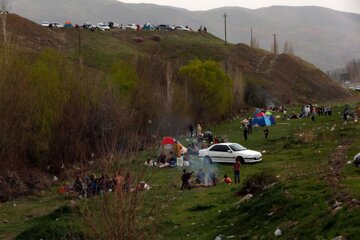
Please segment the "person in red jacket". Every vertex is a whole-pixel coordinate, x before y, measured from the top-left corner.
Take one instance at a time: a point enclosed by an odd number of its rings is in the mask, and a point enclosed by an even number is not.
[[[223,182],[227,184],[228,185],[232,182],[231,178],[230,178],[226,175],[224,175],[224,177],[222,181],[220,182]]]
[[[240,183],[240,176],[241,162],[241,158],[239,157],[237,157],[233,166],[234,171],[234,175],[235,183]]]

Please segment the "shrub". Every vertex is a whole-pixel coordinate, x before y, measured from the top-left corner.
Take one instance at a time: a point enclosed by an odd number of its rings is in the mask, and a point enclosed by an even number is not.
[[[239,195],[252,194],[254,195],[259,193],[260,192],[266,187],[276,182],[277,182],[277,180],[275,176],[270,173],[263,171],[264,172],[257,173],[248,177],[245,181],[243,187],[238,193]]]
[[[217,62],[209,60],[205,61],[197,60],[193,60],[179,70],[182,77],[182,84],[187,88],[185,91],[191,93],[192,103],[192,107],[196,106],[196,115],[200,118],[206,117],[207,112],[210,109],[215,112],[217,116],[222,116],[229,112],[231,108],[233,100],[233,92],[232,88],[233,84],[232,80],[228,77]]]
[[[159,206],[155,199],[150,200],[150,210],[145,209],[145,199],[146,191],[139,189],[139,184],[144,176],[144,171],[139,170],[135,171],[122,169],[117,171],[121,176],[120,172],[129,177],[124,177],[129,181],[125,183],[119,188],[115,188],[115,191],[110,193],[105,193],[101,196],[89,199],[84,204],[81,211],[84,221],[86,231],[92,239],[104,239],[131,240],[152,239],[156,239],[156,229],[158,222],[157,220],[160,209],[155,206]],[[129,186],[129,188],[126,192],[124,186]]]
[[[125,61],[120,60],[113,63],[110,68],[108,77],[107,82],[110,86],[109,87],[113,88],[119,98],[121,98],[126,101],[130,101],[136,89],[138,82],[139,81],[134,67]]]
[[[158,42],[160,42],[162,39],[160,35],[154,34],[156,35],[151,36],[151,40]]]

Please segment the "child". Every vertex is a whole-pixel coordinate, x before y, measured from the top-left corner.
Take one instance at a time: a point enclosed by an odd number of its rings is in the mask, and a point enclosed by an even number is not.
[[[224,177],[222,181],[220,182],[226,182],[224,183],[228,185],[232,182],[231,178],[230,178],[226,175],[224,175]]]

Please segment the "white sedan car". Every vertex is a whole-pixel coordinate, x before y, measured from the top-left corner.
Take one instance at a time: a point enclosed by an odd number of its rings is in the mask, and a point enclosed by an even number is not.
[[[128,30],[137,30],[138,27],[137,24],[129,24],[125,26],[125,29]]]
[[[105,23],[98,23],[98,26],[97,26],[100,30],[105,31],[110,31],[110,27]]]
[[[44,21],[41,23],[41,26],[45,27],[49,27],[50,26],[50,22]]]
[[[185,27],[180,25],[176,25],[171,29],[175,30],[184,31],[192,31],[187,27]]]
[[[353,162],[356,166],[356,167],[360,167],[360,153],[357,153],[359,154],[355,155]]]
[[[240,157],[242,163],[251,163],[258,162],[262,161],[262,155],[260,152],[247,149],[239,144],[235,143],[218,143],[220,144],[215,144],[205,149],[199,150],[199,158],[206,163],[220,162],[221,163],[234,163],[236,158]]]

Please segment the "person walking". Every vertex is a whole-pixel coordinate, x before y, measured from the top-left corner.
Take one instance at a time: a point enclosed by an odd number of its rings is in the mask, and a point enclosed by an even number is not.
[[[233,169],[234,167],[234,175],[235,183],[240,183],[240,177],[241,161],[241,157],[237,157],[234,164]]]
[[[248,129],[247,125],[245,125],[243,131],[244,139],[246,142],[248,134]]]
[[[265,127],[264,132],[265,138],[267,141],[268,137],[269,131],[268,127]]]

